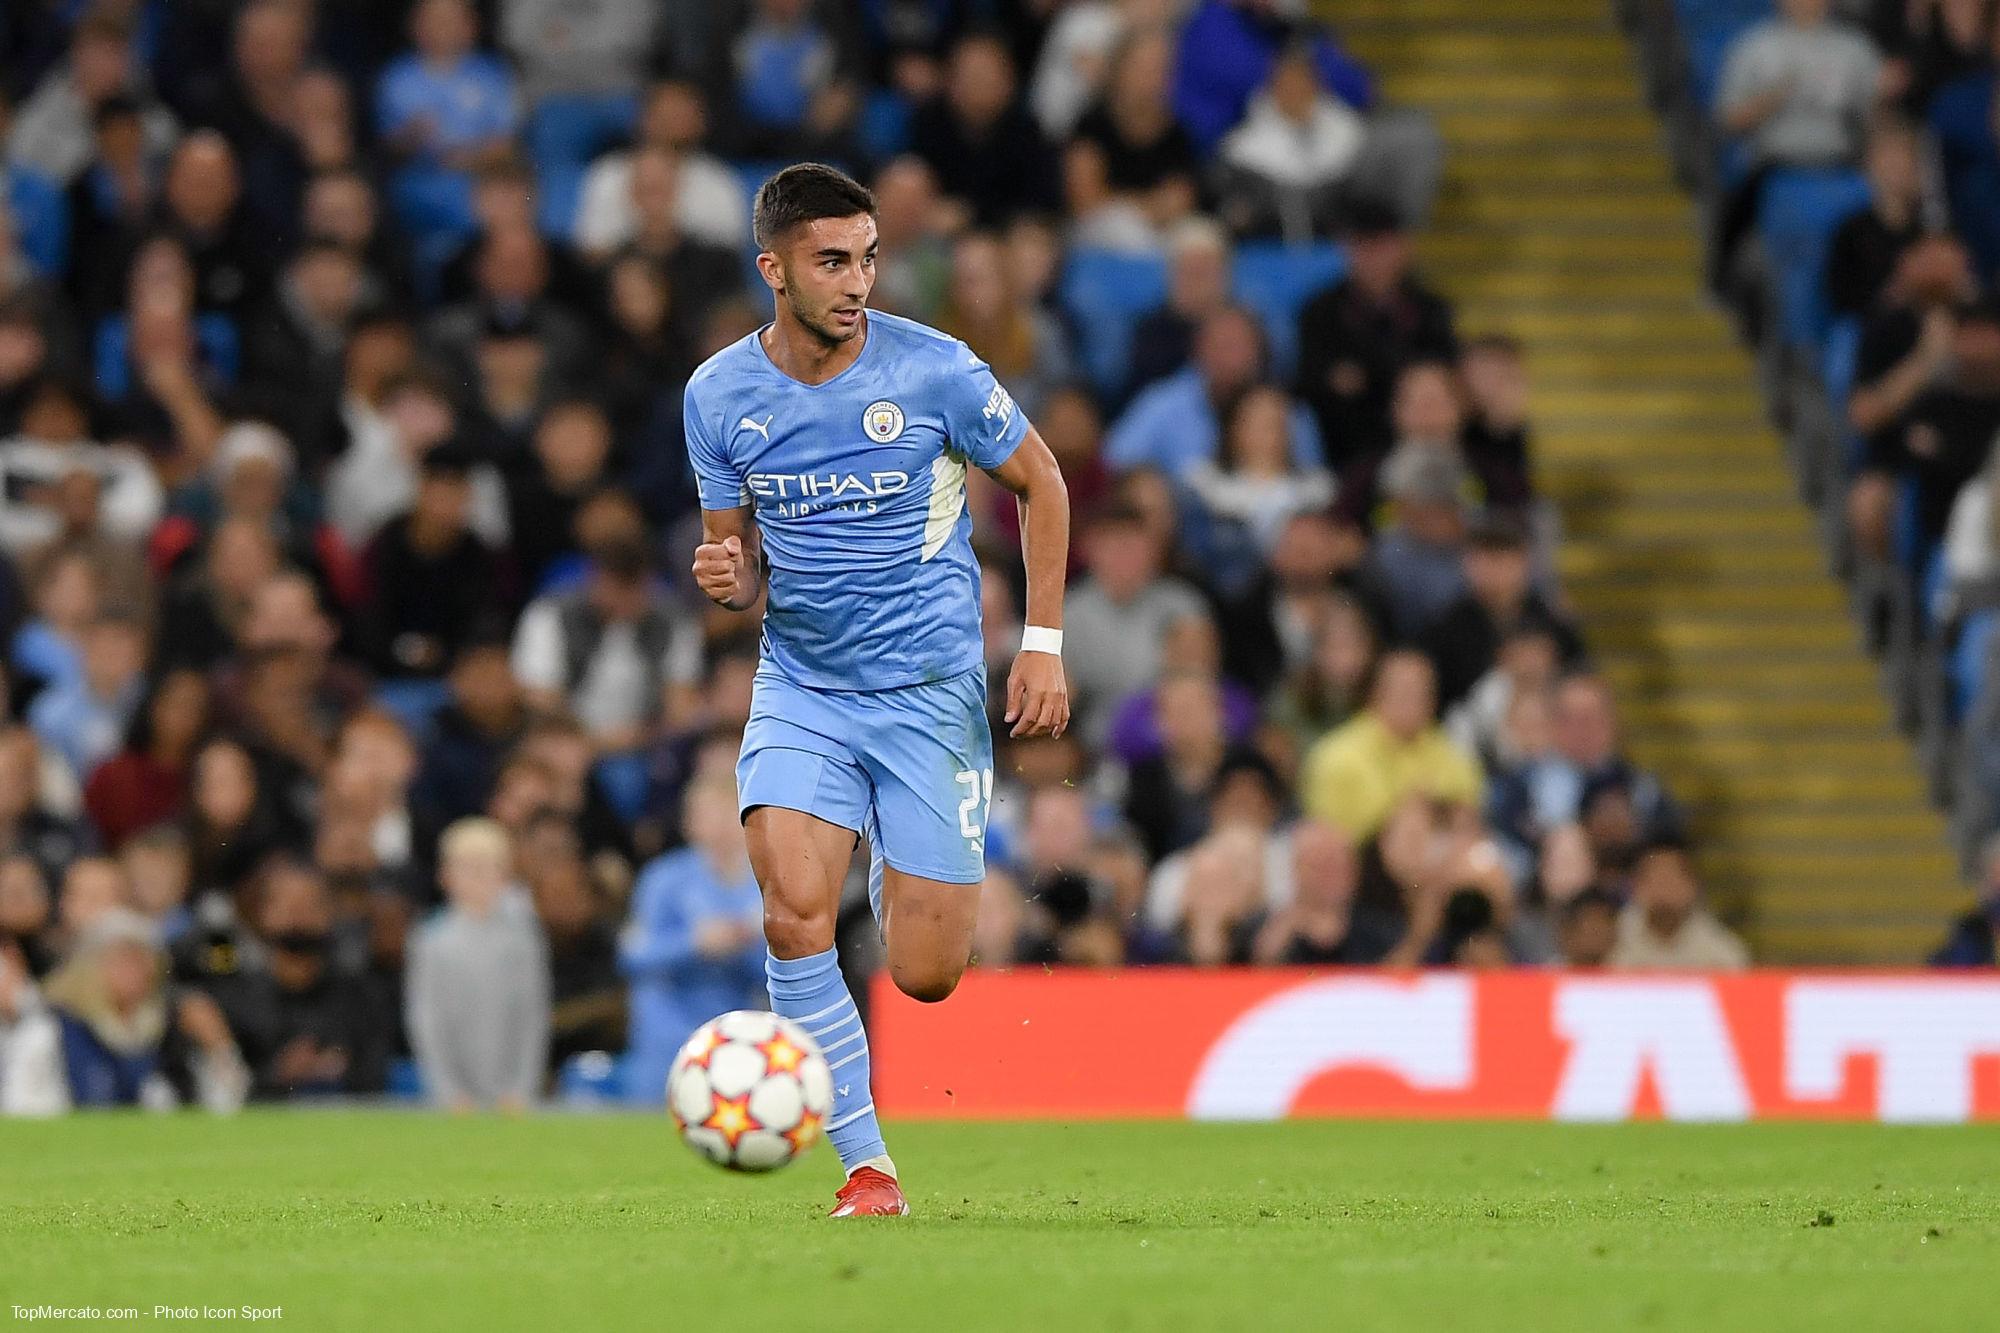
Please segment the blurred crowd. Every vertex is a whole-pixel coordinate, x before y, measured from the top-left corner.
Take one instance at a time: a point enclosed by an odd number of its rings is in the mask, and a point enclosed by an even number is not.
[[[2000,674],[1993,669],[2000,610],[2000,304],[2000,24],[1987,0],[1736,0],[1685,13],[1695,47],[1704,29],[1735,34],[1719,49],[1708,106],[1717,144],[1716,279],[1742,304],[1759,305],[1762,293],[1744,278],[1747,239],[1760,232],[1769,295],[1755,314],[1795,386],[1780,406],[1822,462],[1807,481],[1828,506],[1839,555],[1854,579],[1876,648],[1887,654],[1939,792],[1956,799],[1958,840],[1981,897],[1979,910],[1958,924],[1936,961],[1995,963],[1994,932],[2000,921],[2000,870],[1985,840],[2000,826]],[[1834,424],[1821,444],[1808,424],[1822,414]]]
[[[994,365],[1058,455],[1076,510],[1066,656],[1077,720],[1069,736],[1000,747],[977,940],[978,963],[1741,966],[1744,947],[1704,908],[1673,797],[1623,752],[1609,687],[1590,667],[1551,573],[1552,523],[1534,491],[1524,362],[1505,338],[1466,338],[1411,262],[1440,161],[1425,118],[1382,103],[1335,33],[1286,0],[491,0],[12,0],[0,14],[0,612],[8,642],[0,755],[0,1110],[421,1091],[449,1107],[525,1106],[602,1052],[620,1053],[624,1094],[656,1100],[670,1055],[694,1025],[761,992],[761,912],[737,820],[732,769],[756,661],[755,619],[706,606],[684,574],[697,519],[680,434],[680,387],[694,364],[769,318],[749,261],[748,194],[766,163],[817,156],[852,167],[880,196],[880,305],[954,332]],[[1085,374],[1059,279],[1084,253],[1154,256],[1168,275],[1115,384]],[[991,485],[972,488],[994,684],[1019,644],[1021,575],[1013,506]],[[1231,298],[1239,246],[1337,246],[1342,273],[1279,324]]]

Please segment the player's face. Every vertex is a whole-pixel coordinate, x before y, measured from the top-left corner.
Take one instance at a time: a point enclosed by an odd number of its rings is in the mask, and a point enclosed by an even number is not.
[[[875,281],[877,226],[874,217],[864,213],[844,218],[822,218],[797,227],[776,256],[774,290],[801,326],[829,345],[844,343],[861,332],[865,307]],[[768,264],[764,269],[768,283],[774,276]]]

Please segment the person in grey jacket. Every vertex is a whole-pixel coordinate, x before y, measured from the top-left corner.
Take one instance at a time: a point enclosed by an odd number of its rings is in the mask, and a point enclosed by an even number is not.
[[[490,819],[470,818],[451,825],[440,840],[439,880],[448,904],[426,924],[409,945],[405,991],[406,1022],[423,1083],[433,1101],[455,1112],[487,1107],[521,1112],[540,1094],[549,1038],[551,1002],[548,949],[531,904],[512,880],[512,849],[507,833]]]

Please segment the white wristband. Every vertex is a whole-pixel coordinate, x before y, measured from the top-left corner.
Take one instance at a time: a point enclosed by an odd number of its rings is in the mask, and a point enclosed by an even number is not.
[[[1021,644],[1021,652],[1039,652],[1060,656],[1062,646],[1063,630],[1031,625],[1024,627]]]

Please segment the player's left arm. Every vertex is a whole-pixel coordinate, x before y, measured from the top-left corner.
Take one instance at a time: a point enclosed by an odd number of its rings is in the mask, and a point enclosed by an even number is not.
[[[1015,494],[1020,508],[1023,555],[1027,573],[1026,625],[1059,633],[1062,627],[1068,555],[1070,510],[1066,484],[1054,456],[1032,425],[1017,448],[998,466],[988,469],[989,476]],[[1006,719],[1014,737],[1060,736],[1068,725],[1070,709],[1060,651],[1035,650],[1025,645],[1016,657],[1008,682]]]

